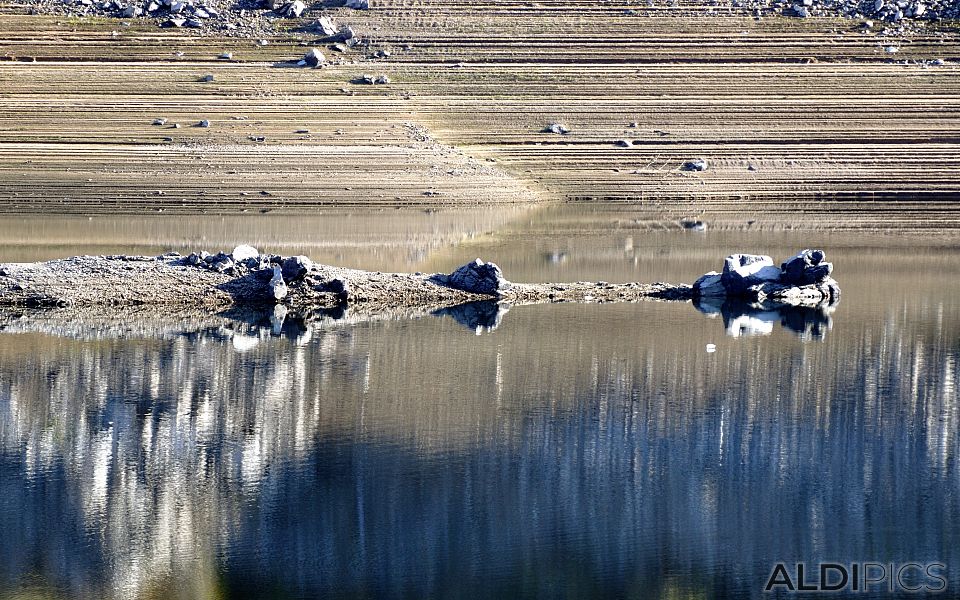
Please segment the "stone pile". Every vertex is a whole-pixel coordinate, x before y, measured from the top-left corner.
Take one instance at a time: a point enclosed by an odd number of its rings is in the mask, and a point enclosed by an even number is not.
[[[831,277],[833,265],[825,261],[824,251],[807,249],[790,258],[777,267],[769,256],[744,254],[734,254],[726,257],[722,273],[710,272],[699,278],[693,285],[694,298],[707,297],[723,297],[762,302],[768,300],[790,305],[817,305],[823,303],[835,303],[839,298],[839,286]]]
[[[254,247],[245,244],[237,246],[231,253],[220,252],[214,255],[204,251],[192,253],[181,260],[183,264],[240,277],[248,275],[252,275],[263,280],[269,279],[268,285],[272,298],[278,302],[288,294],[287,284],[302,280],[313,267],[312,261],[304,255],[285,257],[269,254],[262,254]]]
[[[237,3],[226,0],[64,0],[52,4],[46,0],[26,0],[26,4],[39,11],[52,12],[74,16],[104,16],[124,19],[143,18],[154,19],[162,27],[179,28],[183,27],[217,31],[235,31],[239,33],[257,35],[272,32],[271,21],[275,17],[295,19],[303,16],[310,10],[305,0],[265,0],[249,3]],[[368,0],[346,0],[341,6],[358,10],[365,10],[369,8]],[[327,36],[334,36],[343,30],[335,30]],[[244,5],[255,6],[258,10],[240,7]],[[353,38],[352,31],[341,42]]]
[[[841,16],[853,19],[868,19],[891,23],[898,23],[908,21],[935,21],[960,18],[960,3],[955,0],[780,0],[772,6],[781,8],[786,15],[804,18],[814,16],[826,16],[830,17]]]

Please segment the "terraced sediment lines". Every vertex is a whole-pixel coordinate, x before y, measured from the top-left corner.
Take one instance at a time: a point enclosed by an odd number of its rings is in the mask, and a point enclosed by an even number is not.
[[[945,25],[902,36],[863,33],[855,20],[724,17],[728,10],[687,4],[638,8],[618,3],[436,3],[382,2],[369,11],[329,11],[371,43],[368,49],[326,53],[336,63],[323,69],[279,68],[279,62],[298,58],[317,38],[284,21],[268,44],[164,30],[134,19],[130,27],[49,17],[0,16],[0,56],[37,62],[0,62],[0,81],[9,82],[0,98],[0,210],[55,206],[80,210],[209,209],[308,209],[315,206],[475,204],[553,200],[627,202],[637,206],[639,219],[669,220],[691,215],[716,220],[779,219],[808,226],[918,228],[956,228],[960,130],[960,51],[957,34]],[[350,82],[363,73],[388,74],[390,85],[360,85]],[[683,161],[703,157],[711,165],[706,172],[682,172]],[[548,121],[564,122],[572,131],[565,136],[539,133]],[[224,49],[233,53],[232,61],[215,60]],[[169,120],[163,128],[149,125],[158,116]],[[190,126],[209,118],[209,130]],[[379,49],[390,56],[370,60]],[[214,82],[197,81],[209,72]]]

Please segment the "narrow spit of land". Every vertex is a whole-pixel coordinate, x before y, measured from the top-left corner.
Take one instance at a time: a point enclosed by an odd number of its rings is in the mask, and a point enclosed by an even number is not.
[[[691,218],[734,226],[777,221],[808,228],[949,231],[960,227],[960,179],[954,176],[960,165],[960,42],[954,22],[922,23],[910,27],[830,17],[803,19],[767,14],[758,20],[723,7],[596,5],[569,3],[412,3],[385,1],[365,11],[313,6],[298,19],[277,19],[262,39],[158,27],[155,19],[110,19],[26,14],[27,6],[0,3],[0,160],[0,212],[100,213],[160,211],[185,213],[308,212],[328,207],[421,208],[561,202],[624,202],[636,207],[637,222],[657,224]],[[311,23],[322,14],[352,28],[362,44],[332,49]],[[293,63],[315,45],[327,55],[323,68],[295,68]],[[706,170],[684,169],[684,164],[703,158]],[[542,132],[551,122],[563,126],[566,134]]]
[[[127,307],[131,306],[184,307],[218,310],[237,305],[274,303],[270,268],[247,269],[239,262],[224,271],[190,264],[188,257],[170,254],[159,256],[84,256],[44,262],[0,264],[0,306],[42,308]],[[467,291],[450,284],[446,274],[369,272],[306,262],[284,282],[286,293],[281,301],[285,307],[306,311],[349,305],[368,312],[388,311],[400,308],[438,308],[485,300],[521,303],[573,301],[587,302],[631,301],[645,299],[687,300],[693,296],[690,285],[589,282],[534,284],[513,283],[488,292]]]

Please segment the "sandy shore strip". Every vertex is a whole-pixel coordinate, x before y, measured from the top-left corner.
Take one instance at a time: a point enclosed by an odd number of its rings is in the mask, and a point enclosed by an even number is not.
[[[294,257],[298,265],[291,274],[284,261],[268,256],[245,261],[220,260],[192,262],[191,257],[173,253],[160,256],[82,256],[37,263],[0,263],[0,306],[41,307],[156,306],[222,309],[233,305],[279,303],[294,309],[329,308],[342,305],[363,306],[371,310],[404,307],[442,307],[493,299],[506,302],[592,302],[631,301],[645,298],[689,300],[693,289],[689,285],[592,282],[529,284],[504,282],[499,289],[484,292],[470,291],[456,287],[447,274],[371,272],[310,263],[305,257]],[[285,295],[277,299],[271,283],[275,271],[284,273]]]

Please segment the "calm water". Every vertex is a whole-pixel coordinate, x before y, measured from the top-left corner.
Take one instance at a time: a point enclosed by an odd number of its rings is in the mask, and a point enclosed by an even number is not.
[[[943,242],[780,232],[687,234],[633,230],[625,213],[574,215],[546,212],[501,219],[492,213],[408,215],[386,228],[382,216],[356,218],[355,229],[327,223],[329,236],[310,235],[313,225],[279,220],[229,223],[210,243],[231,244],[239,226],[259,231],[261,247],[304,248],[317,258],[381,269],[446,270],[475,255],[498,262],[513,280],[691,280],[735,249],[785,256],[805,245],[825,246],[843,290],[842,303],[831,313],[780,315],[700,312],[688,303],[471,307],[467,310],[369,320],[346,314],[311,324],[263,315],[111,314],[0,315],[0,598],[401,597],[758,598],[775,562],[940,562],[947,565],[948,598],[960,592],[960,480],[957,391],[960,380],[960,249]],[[176,220],[146,220],[105,240],[101,222],[42,221],[5,225],[3,259],[63,254],[106,245],[113,251],[192,245]],[[70,249],[19,245],[15,236],[25,229],[71,232]],[[379,240],[379,250],[352,251],[362,239]],[[427,233],[437,226],[448,233],[440,243]]]

